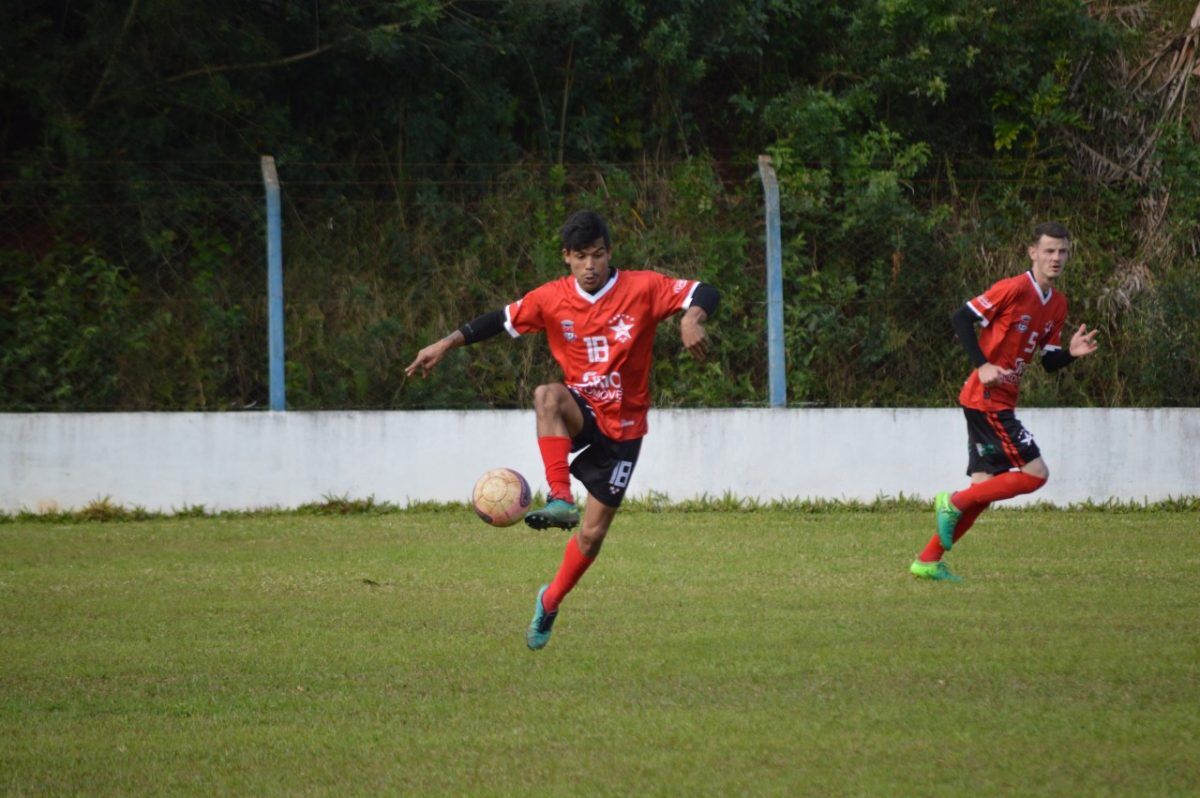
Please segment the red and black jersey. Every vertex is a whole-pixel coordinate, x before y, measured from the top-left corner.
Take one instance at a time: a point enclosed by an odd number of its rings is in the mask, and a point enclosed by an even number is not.
[[[1067,314],[1068,304],[1065,297],[1052,289],[1042,292],[1030,270],[1020,275],[998,281],[985,292],[969,301],[966,305],[978,318],[983,328],[979,336],[980,347],[989,363],[1012,370],[1012,374],[1003,382],[992,386],[983,386],[976,370],[971,373],[960,392],[959,401],[962,406],[985,411],[997,411],[1015,408],[1023,372],[1038,350],[1053,351],[1061,348],[1061,333]]]
[[[583,396],[595,410],[598,425],[603,434],[614,440],[632,440],[646,435],[650,395],[649,384],[654,340],[658,323],[675,313],[690,306],[698,281],[672,278],[652,271],[613,271],[609,281],[594,294],[585,293],[572,275],[541,285],[504,309],[504,325],[511,336],[545,330],[552,355],[562,369],[565,384]]]

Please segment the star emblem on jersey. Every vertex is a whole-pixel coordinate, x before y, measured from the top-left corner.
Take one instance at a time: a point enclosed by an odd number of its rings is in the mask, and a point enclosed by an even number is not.
[[[619,343],[627,341],[631,339],[631,331],[634,325],[634,319],[627,314],[619,314],[609,320],[609,329],[613,332],[615,341]]]

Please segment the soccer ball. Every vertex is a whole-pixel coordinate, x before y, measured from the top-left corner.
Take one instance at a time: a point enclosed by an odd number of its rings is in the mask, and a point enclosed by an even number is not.
[[[521,520],[529,508],[532,499],[530,486],[521,474],[511,468],[497,468],[485,472],[475,484],[472,494],[472,505],[477,515],[488,524],[498,527],[507,527]]]

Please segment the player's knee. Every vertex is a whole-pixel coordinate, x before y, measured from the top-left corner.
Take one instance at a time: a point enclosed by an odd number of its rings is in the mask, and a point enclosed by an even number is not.
[[[590,528],[585,525],[577,534],[579,549],[584,556],[591,558],[597,556],[601,548],[607,530]]]
[[[554,412],[560,407],[566,390],[561,384],[543,384],[534,389],[533,400],[535,410],[540,413]]]
[[[1027,474],[1035,478],[1040,479],[1044,483],[1048,480],[1049,474],[1049,469],[1040,459],[1026,465],[1022,470]]]

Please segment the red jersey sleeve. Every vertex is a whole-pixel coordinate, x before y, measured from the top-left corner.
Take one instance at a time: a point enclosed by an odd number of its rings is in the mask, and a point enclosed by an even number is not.
[[[545,330],[545,322],[544,305],[549,284],[545,284],[529,292],[522,298],[504,307],[504,326],[509,335],[515,338],[527,333]]]
[[[995,283],[986,291],[970,300],[966,303],[979,319],[982,326],[987,327],[1016,297],[1021,284],[1011,277]],[[1024,274],[1020,279],[1025,279]]]
[[[663,320],[679,311],[690,307],[693,295],[699,281],[684,279],[677,279],[655,272],[648,271],[642,273],[651,283],[652,312],[657,320]]]

